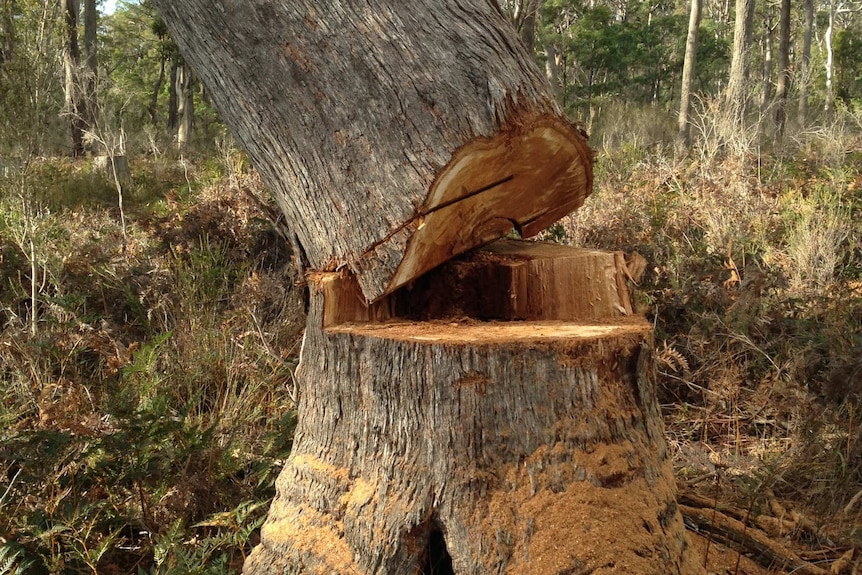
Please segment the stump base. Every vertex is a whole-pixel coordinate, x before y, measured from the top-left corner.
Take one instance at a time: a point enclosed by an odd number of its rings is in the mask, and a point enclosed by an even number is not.
[[[247,561],[245,573],[419,574],[440,561],[458,575],[595,573],[702,574],[688,549],[685,531],[675,500],[675,488],[654,387],[651,325],[641,317],[616,315],[599,319],[486,322],[463,316],[416,321],[396,316],[397,303],[359,313],[381,321],[338,321],[352,316],[333,293],[338,277],[320,276],[314,280],[309,320],[297,376],[303,385],[299,421],[293,452],[277,483],[278,493],[262,531],[262,543]],[[487,250],[472,260],[499,257]],[[499,282],[504,293],[514,284]],[[434,273],[458,276],[445,268]]]

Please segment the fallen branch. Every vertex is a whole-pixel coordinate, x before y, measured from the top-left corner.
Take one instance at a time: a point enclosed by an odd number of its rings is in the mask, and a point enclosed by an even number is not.
[[[680,509],[687,527],[694,531],[717,537],[724,542],[733,542],[741,546],[741,551],[766,568],[780,567],[797,575],[828,575],[828,572],[800,558],[797,554],[771,539],[759,529],[747,527],[743,522],[733,518],[715,509],[698,508],[680,504]]]

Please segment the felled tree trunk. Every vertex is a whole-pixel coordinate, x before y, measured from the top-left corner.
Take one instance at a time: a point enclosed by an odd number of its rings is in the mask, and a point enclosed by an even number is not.
[[[366,300],[375,300],[460,253],[516,230],[524,237],[534,235],[581,205],[592,188],[591,153],[582,136],[561,114],[543,77],[492,0],[419,0],[408,2],[388,0],[325,2],[301,0],[238,3],[207,0],[155,0],[183,55],[210,93],[227,124],[254,161],[295,232],[312,269],[349,269],[356,274]]]
[[[687,549],[654,388],[651,325],[631,313],[620,255],[524,242],[499,244],[438,268],[410,290],[403,290],[369,308],[357,303],[358,290],[348,277],[330,273],[313,276],[311,309],[297,377],[301,387],[300,419],[293,452],[277,483],[278,493],[262,531],[262,542],[245,565],[245,573],[382,574],[454,573],[458,575],[500,573],[540,575],[566,573],[670,574],[700,572]],[[603,286],[601,290],[556,289],[581,285]]]

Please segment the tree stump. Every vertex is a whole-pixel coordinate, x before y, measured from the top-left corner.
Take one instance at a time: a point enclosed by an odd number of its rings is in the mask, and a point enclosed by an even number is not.
[[[262,540],[245,565],[246,574],[279,573],[389,575],[429,573],[554,575],[567,573],[682,574],[702,573],[688,550],[654,387],[651,325],[631,312],[621,255],[525,242],[501,242],[450,263],[381,301],[366,307],[353,277],[323,272],[312,276],[310,312],[297,377],[301,387],[300,416],[293,451],[277,483],[278,493],[262,531]],[[600,289],[565,289],[585,285]]]

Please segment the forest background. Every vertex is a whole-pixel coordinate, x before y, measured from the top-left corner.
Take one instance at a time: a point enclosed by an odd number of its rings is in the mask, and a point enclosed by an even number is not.
[[[292,377],[304,321],[303,283],[285,226],[253,167],[234,143],[149,2],[121,2],[110,10],[96,0],[0,0],[0,573],[236,573],[258,534],[280,467],[290,451],[296,394]],[[570,118],[584,126],[597,153],[596,191],[583,208],[546,231],[542,239],[629,253],[638,308],[655,324],[661,400],[681,493],[690,503],[708,498],[716,508],[745,510],[743,524],[765,516],[782,522],[772,539],[834,573],[857,572],[862,531],[862,256],[862,2],[847,0],[691,0],[508,0],[500,5],[542,67]]]

